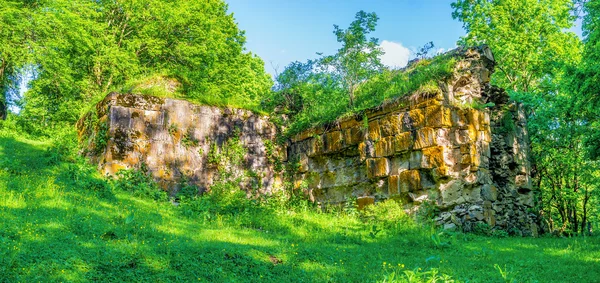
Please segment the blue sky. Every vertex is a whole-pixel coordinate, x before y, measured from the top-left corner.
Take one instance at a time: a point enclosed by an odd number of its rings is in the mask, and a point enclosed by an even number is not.
[[[464,33],[461,23],[451,17],[452,10],[450,6],[451,0],[282,0],[225,0],[229,5],[229,12],[233,13],[239,28],[246,31],[247,50],[259,55],[265,62],[266,71],[274,75],[276,67],[280,73],[288,63],[295,61],[302,61],[318,57],[315,53],[334,54],[340,46],[333,34],[333,25],[337,24],[342,28],[347,28],[358,11],[375,12],[379,17],[377,29],[372,35],[380,40],[387,55],[381,60],[391,66],[401,67],[407,59],[415,57],[411,53],[429,41],[433,41],[436,49],[442,48],[446,50],[455,47],[456,42]]]

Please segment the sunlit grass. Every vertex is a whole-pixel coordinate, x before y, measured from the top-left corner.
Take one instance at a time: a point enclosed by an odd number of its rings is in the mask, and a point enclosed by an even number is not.
[[[408,223],[396,229],[379,227],[382,231],[374,237],[370,235],[373,222],[341,212],[321,213],[314,209],[260,209],[238,214],[206,215],[183,213],[183,207],[145,197],[135,197],[130,193],[111,187],[104,191],[87,186],[101,177],[92,171],[70,172],[78,169],[65,162],[54,162],[48,153],[49,143],[0,135],[0,264],[0,282],[43,282],[52,281],[75,282],[108,281],[162,282],[185,281],[236,282],[373,282],[387,278],[406,279],[407,274],[421,275],[432,270],[462,282],[505,282],[496,266],[518,282],[593,282],[599,278],[600,241],[597,237],[579,238],[493,238],[470,235],[444,233],[441,238],[448,245],[438,246],[430,237],[437,230]],[[377,216],[384,220],[386,216],[381,213]]]

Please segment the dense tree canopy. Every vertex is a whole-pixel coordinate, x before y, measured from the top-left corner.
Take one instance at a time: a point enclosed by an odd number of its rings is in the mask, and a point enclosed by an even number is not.
[[[452,4],[454,11],[452,16],[462,22],[467,35],[460,39],[459,44],[472,46],[485,43],[491,47],[498,63],[498,71],[493,78],[495,83],[509,89],[526,92],[534,90],[544,76],[555,66],[551,63],[557,61],[575,63],[580,57],[580,46],[579,41],[574,33],[564,31],[573,25],[574,18],[571,13],[573,8],[571,0],[459,0]]]
[[[65,121],[71,122],[78,118],[81,110],[88,107],[111,90],[117,90],[140,78],[158,75],[175,78],[183,84],[178,96],[201,102],[215,104],[231,104],[243,107],[255,107],[271,86],[271,80],[264,70],[262,59],[244,51],[245,37],[227,11],[227,6],[222,0],[198,1],[164,1],[154,0],[132,1],[110,0],[97,1],[79,0],[49,0],[33,2],[37,5],[26,6],[24,1],[5,2],[12,8],[4,12],[3,23],[13,29],[12,33],[20,36],[33,35],[28,41],[14,36],[1,42],[11,52],[1,52],[9,64],[4,81],[10,80],[12,74],[20,71],[23,66],[29,66],[34,76],[30,89],[25,98],[22,116],[36,125],[52,125]],[[31,52],[28,62],[16,62],[14,58],[24,58],[14,52]],[[15,25],[9,21],[17,18],[20,25]],[[29,17],[23,17],[17,13],[28,13]],[[5,34],[11,29],[2,29]]]

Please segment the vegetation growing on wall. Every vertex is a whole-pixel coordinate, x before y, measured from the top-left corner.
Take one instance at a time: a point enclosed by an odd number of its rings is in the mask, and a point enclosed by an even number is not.
[[[342,116],[355,114],[367,109],[378,106],[387,101],[407,96],[416,93],[434,93],[439,91],[438,83],[450,77],[455,67],[456,59],[450,54],[443,54],[430,58],[425,58],[414,61],[406,68],[399,70],[384,70],[372,74],[370,78],[361,82],[354,91],[354,103],[350,107],[348,103],[348,98],[344,89],[336,80],[336,75],[323,69],[318,61],[309,61],[305,63],[296,62],[287,67],[277,78],[278,88],[268,102],[273,109],[290,115],[288,134],[292,135],[306,129],[334,121]]]

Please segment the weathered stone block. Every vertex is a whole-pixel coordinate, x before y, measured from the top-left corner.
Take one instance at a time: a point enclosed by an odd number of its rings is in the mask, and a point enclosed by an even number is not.
[[[430,106],[425,109],[425,126],[434,128],[445,127],[450,127],[452,124],[451,114],[450,109],[442,106]]]
[[[309,157],[313,157],[318,155],[322,153],[323,151],[323,143],[322,136],[318,136],[315,138],[311,138],[303,141],[306,145],[306,153]]]
[[[444,165],[444,147],[438,146],[434,146],[436,147],[432,147],[426,148],[422,150],[423,156],[423,168],[434,168],[443,167]]]
[[[491,133],[489,127],[485,127],[483,131],[479,131],[479,135],[478,140],[481,141],[486,142],[488,143],[492,141],[492,138]]]
[[[436,144],[442,146],[451,147],[453,146],[450,137],[450,129],[448,128],[439,128],[435,130],[436,134],[435,141]]]
[[[375,121],[369,121],[368,126],[368,138],[371,140],[379,140],[381,137],[379,122],[378,120],[373,120]]]
[[[394,138],[394,140],[395,152],[399,153],[407,151],[411,149],[413,140],[410,132],[403,132],[405,133],[400,133],[392,138]]]
[[[375,178],[384,177],[388,175],[390,169],[389,162],[387,158],[370,158],[366,160],[368,176],[370,178]]]
[[[401,132],[402,128],[401,119],[400,121],[400,116],[398,113],[395,113],[387,115],[379,120],[380,127],[381,129],[381,133],[382,137],[386,137],[394,135]]]
[[[388,178],[388,192],[389,196],[394,196],[399,194],[400,192],[400,179],[399,175],[390,175]]]
[[[358,127],[362,126],[361,125],[361,121],[357,121],[356,119],[352,118],[345,120],[340,122],[340,128],[343,129],[348,129]]]
[[[517,175],[515,178],[515,185],[519,188],[530,188],[531,186],[531,182],[528,176],[526,175]]]
[[[451,136],[454,144],[460,145],[465,144],[470,142],[475,141],[470,139],[469,131],[467,130],[456,129],[451,132]]]
[[[464,109],[453,109],[455,110],[451,111],[452,124],[460,128],[466,127],[468,123],[467,115],[467,111]]]
[[[410,164],[409,155],[405,155],[401,156],[397,156],[390,158],[390,174],[393,175],[397,174],[400,172],[411,169],[410,168]]]
[[[395,138],[393,137],[386,137],[374,143],[375,147],[375,157],[385,157],[394,155],[395,151]]]
[[[356,203],[357,201],[358,210],[362,210],[367,207],[367,206],[372,205],[375,203],[375,198],[371,196],[364,196],[366,197],[361,197],[357,198]]]
[[[423,127],[424,125],[425,120],[423,112],[421,109],[414,109],[407,112],[405,112],[402,116],[402,120],[403,130],[405,131],[409,131]]]
[[[480,126],[480,115],[481,111],[474,109],[467,109],[467,117],[469,125],[469,126],[474,127],[475,131],[479,130]]]
[[[414,145],[414,149],[420,149],[436,145],[436,134],[434,129],[432,128],[427,127],[417,130],[416,133]]]
[[[325,152],[329,153],[334,152],[341,150],[341,149],[343,145],[342,135],[341,131],[335,131],[327,133],[324,136],[324,144]]]
[[[366,160],[367,157],[373,157],[369,155],[368,154],[367,146],[366,142],[361,142],[358,146],[359,156],[360,154],[360,160],[362,161]]]
[[[355,127],[349,128],[343,130],[344,136],[343,138],[347,146],[353,145],[356,145],[360,143],[360,142],[364,140],[364,133],[363,129],[359,126]]]
[[[490,124],[490,116],[488,112],[486,111],[480,111],[480,115],[479,120],[482,127],[489,126]]]
[[[411,153],[410,151],[409,165],[410,169],[416,169],[423,168],[423,156],[422,151],[412,151]]]
[[[399,174],[399,190],[401,193],[404,192],[415,192],[421,190],[422,188],[421,180],[420,175],[418,170],[406,170],[408,171],[404,171]]]
[[[482,198],[486,201],[496,201],[497,199],[498,194],[497,189],[495,186],[488,184],[486,184],[482,186],[481,193]]]

